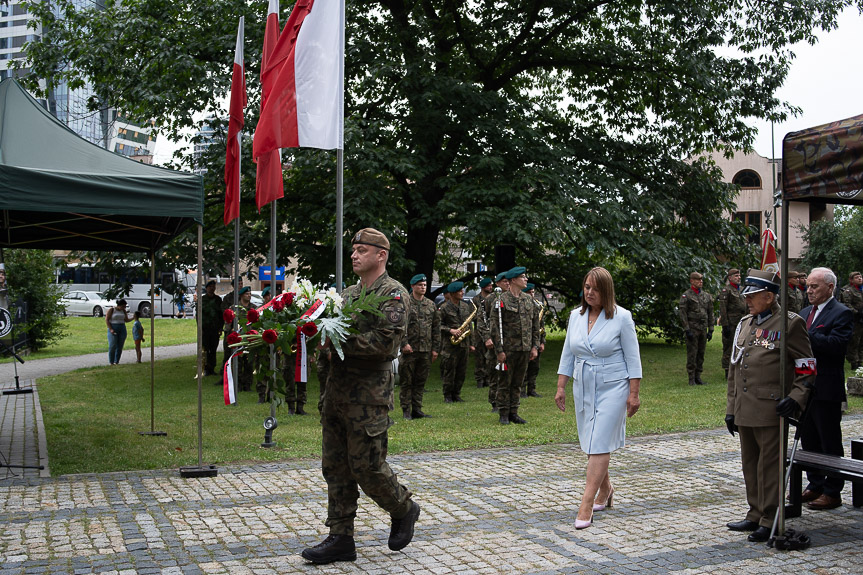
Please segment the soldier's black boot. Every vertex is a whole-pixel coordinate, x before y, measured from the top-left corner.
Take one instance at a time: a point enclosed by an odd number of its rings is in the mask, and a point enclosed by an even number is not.
[[[513,412],[509,414],[509,421],[516,424],[526,424],[527,422],[516,413],[514,412]]]
[[[415,524],[420,514],[420,506],[415,502],[410,500],[410,508],[407,514],[403,518],[397,519],[392,518],[391,531],[388,541],[388,545],[391,550],[398,551],[407,546],[411,541],[413,537]]]
[[[291,415],[295,414],[295,402],[291,401],[288,401],[288,413]]]
[[[259,395],[258,404],[262,404],[267,403],[267,402],[266,398],[264,394],[259,393]]]
[[[694,378],[690,376],[689,383],[690,386],[692,386],[696,385],[695,379]]]
[[[528,391],[527,395],[530,397],[541,398],[539,397],[543,397],[538,393],[534,390],[532,390]]]
[[[308,561],[317,564],[326,564],[338,561],[353,561],[357,558],[354,540],[352,536],[330,534],[324,541],[313,547],[307,548],[301,552],[301,556]]]
[[[306,412],[305,412],[303,407],[304,403],[300,402],[296,402],[296,414],[299,415],[305,415],[308,413]]]
[[[510,423],[510,419],[509,412],[505,409],[501,409],[499,412],[499,423],[505,425],[509,425]]]
[[[723,370],[725,371],[725,377],[727,381],[728,375],[728,369]]]
[[[408,420],[412,420],[413,418],[410,409],[403,409],[403,415],[404,419]]]
[[[707,385],[707,382],[703,381],[700,376],[695,376],[695,381],[696,385]]]

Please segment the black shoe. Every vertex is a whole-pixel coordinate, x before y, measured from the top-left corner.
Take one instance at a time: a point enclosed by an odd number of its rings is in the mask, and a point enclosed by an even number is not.
[[[765,542],[769,539],[770,535],[770,529],[764,526],[760,526],[754,531],[748,535],[747,539],[751,542]]]
[[[259,398],[257,402],[259,404],[263,404],[267,403],[267,401],[265,397],[261,396],[259,396]]]
[[[528,397],[533,397],[538,398],[543,397],[534,390],[528,392]]]
[[[411,411],[407,409],[403,409],[403,418],[406,420],[412,420],[413,418]]]
[[[706,385],[709,383],[705,381],[704,381],[698,376],[696,376],[695,379],[695,384],[698,385]]]
[[[414,419],[429,418],[433,417],[430,415],[426,414],[420,410],[414,410],[411,414]]]
[[[516,414],[510,414],[509,417],[510,422],[517,424],[525,424],[528,422]]]
[[[451,403],[453,403],[453,399],[449,396],[445,396],[444,398],[444,402],[448,404]]]
[[[390,535],[388,541],[389,548],[393,551],[399,551],[408,545],[411,541],[413,537],[415,524],[420,514],[420,507],[416,502],[411,501],[411,506],[406,516],[400,519],[393,519],[392,522]]]
[[[526,391],[522,391],[520,394],[521,399],[522,398],[526,398],[528,395]]]
[[[357,557],[354,540],[352,536],[344,535],[336,535],[330,534],[324,541],[314,547],[308,548],[302,551],[301,556],[308,561],[317,564],[326,564],[338,561],[355,561]]]
[[[304,409],[303,407],[303,403],[298,402],[297,404],[296,411],[295,413],[302,416],[307,414]]]
[[[500,414],[499,419],[499,423],[503,425],[509,425],[510,421],[509,414],[504,412]]]
[[[692,386],[696,385],[696,383],[694,379],[689,379],[689,385]]]
[[[455,396],[453,399],[454,402],[463,402],[466,401],[459,396]]]
[[[491,406],[491,411],[492,413],[496,413],[499,411],[496,406],[496,405],[492,403]]]
[[[744,520],[736,522],[730,522],[726,524],[729,530],[741,532],[750,531],[755,531],[760,526],[757,522],[744,519]]]

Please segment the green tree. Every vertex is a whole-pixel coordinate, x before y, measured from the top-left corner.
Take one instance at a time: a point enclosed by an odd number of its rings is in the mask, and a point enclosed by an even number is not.
[[[56,268],[50,251],[42,250],[24,250],[12,249],[4,251],[10,295],[10,306],[20,300],[27,304],[28,319],[23,327],[16,327],[16,330],[22,329],[27,333],[29,350],[36,351],[42,349],[66,336],[60,317],[64,310],[59,301],[63,293],[62,287],[56,284]]]
[[[415,0],[368,0],[348,3],[346,40],[345,237],[335,243],[335,168],[333,154],[305,149],[287,152],[286,199],[280,203],[280,254],[296,256],[299,273],[323,282],[332,274],[335,249],[348,250],[351,231],[371,224],[392,236],[391,274],[404,280],[417,271],[450,279],[460,275],[448,253],[454,247],[491,262],[495,243],[512,243],[538,282],[574,297],[584,271],[599,263],[632,275],[631,292],[621,294],[622,303],[640,310],[637,319],[671,334],[679,332],[672,309],[692,267],[706,272],[717,288],[721,275],[717,253],[737,262],[746,258],[744,230],[727,219],[735,193],[707,163],[684,161],[711,149],[751,148],[754,131],[747,118],[783,119],[795,109],[773,96],[786,77],[795,41],[815,42],[816,31],[834,28],[838,11],[862,0],[818,0],[760,3],[738,0],[699,2],[624,0],[493,0],[422,2]],[[50,82],[91,80],[95,86],[94,106],[111,105],[138,117],[153,117],[169,137],[194,124],[193,110],[223,118],[238,15],[246,15],[246,58],[251,95],[247,131],[254,130],[259,94],[258,74],[266,1],[175,3],[159,0],[107,2],[104,10],[73,8],[71,0],[27,3],[43,23],[43,41],[27,45],[28,68]],[[226,268],[231,251],[230,231],[220,226],[223,146],[214,146],[207,181],[209,265]],[[267,257],[268,218],[253,215],[254,165],[244,144],[243,252]],[[179,250],[195,245],[191,237],[179,241]]]
[[[846,282],[848,273],[861,270],[863,259],[863,238],[859,232],[863,227],[863,210],[853,206],[836,206],[833,220],[819,220],[811,222],[809,226],[800,226],[805,246],[800,263],[802,267],[809,269],[816,267],[830,267],[837,275],[840,286]]]

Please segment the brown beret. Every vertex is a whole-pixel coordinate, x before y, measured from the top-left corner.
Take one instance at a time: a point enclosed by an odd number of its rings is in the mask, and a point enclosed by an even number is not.
[[[381,232],[372,228],[364,228],[356,233],[352,240],[352,244],[362,244],[369,245],[386,250],[390,250],[390,243],[386,236]]]
[[[859,275],[861,275],[861,272],[857,271],[852,271],[849,275],[849,280]]]
[[[691,272],[689,278],[690,276],[690,280],[699,280],[703,279],[703,275],[698,272]]]
[[[740,270],[736,268],[732,268],[728,270],[727,275],[729,277],[740,273]]]

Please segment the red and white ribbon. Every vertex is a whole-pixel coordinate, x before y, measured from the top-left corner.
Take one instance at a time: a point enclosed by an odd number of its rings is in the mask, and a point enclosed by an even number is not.
[[[308,382],[307,355],[306,336],[299,330],[297,332],[297,350],[295,360],[295,382]]]
[[[232,405],[236,403],[236,397],[235,392],[234,379],[231,367],[231,361],[235,357],[242,354],[242,350],[236,350],[230,357],[226,363],[223,370],[223,390],[225,405]]]

